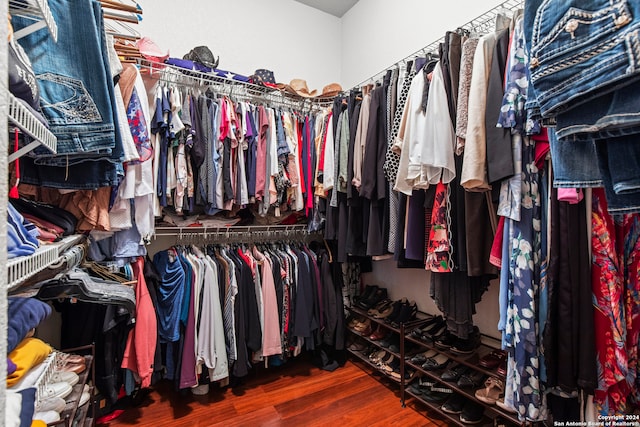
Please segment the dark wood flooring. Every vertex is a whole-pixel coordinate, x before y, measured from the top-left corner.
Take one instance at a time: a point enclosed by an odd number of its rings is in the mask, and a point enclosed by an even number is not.
[[[445,422],[426,418],[424,410],[419,406],[409,402],[406,408],[401,407],[399,386],[380,380],[378,375],[361,362],[349,361],[341,368],[333,372],[327,372],[319,369],[305,360],[294,360],[279,368],[261,369],[251,373],[244,386],[223,389],[212,386],[208,394],[203,396],[176,393],[169,383],[160,383],[139,406],[127,409],[125,413],[102,427],[113,427],[137,425],[164,427],[241,426],[386,426],[446,426]]]

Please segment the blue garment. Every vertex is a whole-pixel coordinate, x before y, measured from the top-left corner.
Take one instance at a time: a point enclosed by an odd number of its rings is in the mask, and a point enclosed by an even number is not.
[[[505,340],[509,351],[508,378],[505,395],[505,404],[515,407],[521,420],[537,421],[545,417],[545,402],[540,381],[541,349],[541,340],[538,334],[539,328],[539,309],[541,275],[542,215],[545,205],[539,190],[542,185],[543,173],[535,166],[535,141],[524,137],[522,149],[522,196],[521,217],[519,222],[513,222],[513,239],[509,240],[511,246],[509,263],[502,268],[509,268],[508,299],[508,307],[505,331]]]
[[[37,238],[39,234],[36,229],[33,233],[28,230],[26,225],[30,223],[14,208],[12,204],[8,204],[7,211],[7,216],[8,220],[7,227],[7,254],[9,259],[19,256],[24,256],[33,254],[39,245]]]
[[[77,5],[59,0],[51,5],[55,17],[59,13],[64,23],[59,29],[61,38],[50,47],[51,39],[46,33],[38,32],[31,35],[29,40],[36,46],[30,52],[41,64],[35,67],[43,101],[43,111],[51,124],[50,128],[57,137],[57,154],[53,155],[43,148],[35,149],[36,159],[24,156],[22,182],[46,187],[76,189],[94,189],[107,186],[116,186],[125,173],[121,162],[124,154],[122,138],[115,121],[116,103],[110,69],[100,3],[93,1]],[[77,66],[77,57],[85,57],[84,66]],[[73,12],[68,11],[69,6],[73,8]],[[63,75],[59,70],[65,70]]]
[[[161,282],[158,289],[158,306],[156,307],[158,316],[158,330],[161,342],[174,342],[179,340],[180,336],[180,327],[179,322],[182,310],[181,305],[183,300],[185,283],[185,272],[176,253],[172,248],[155,254],[153,261],[161,277]]]
[[[21,400],[20,421],[20,427],[28,427],[32,425],[35,408],[35,403],[36,387],[30,387],[17,392],[21,395],[22,401]]]
[[[171,122],[171,111],[166,89],[162,89],[162,93],[161,97],[156,97],[156,106],[151,129],[152,133],[157,134],[157,147],[160,153],[159,157],[158,178],[156,191],[160,201],[160,205],[164,207],[167,206],[167,167],[170,131],[169,123]]]
[[[47,304],[35,298],[8,297],[8,303],[7,316],[8,320],[7,341],[7,353],[13,351],[17,346],[26,336],[31,329],[35,328],[45,319],[51,314],[51,307]]]
[[[563,111],[567,111],[604,94],[640,80],[640,53],[638,35],[640,27],[640,1],[584,0],[551,0],[543,2],[533,17],[532,23],[530,56],[531,80],[542,117],[552,117]],[[525,18],[531,18],[532,6],[526,5]]]
[[[146,246],[140,242],[143,240],[136,226],[135,219],[132,222],[132,227],[115,232],[113,236],[113,258],[134,258],[140,256],[146,256],[147,254]],[[133,206],[132,209],[136,209]]]
[[[49,7],[58,27],[58,37],[57,42],[45,31],[35,32],[21,39],[20,44],[28,54],[38,81],[40,92],[42,110],[50,125],[50,129],[58,139],[57,147],[58,155],[98,152],[109,155],[114,146],[115,130],[109,87],[113,85],[108,66],[105,67],[103,53],[107,47],[103,43],[101,7],[98,1],[84,1],[50,0]],[[11,20],[16,31],[28,25],[32,24],[33,20],[14,16]],[[51,154],[43,151],[37,151],[41,154]]]
[[[594,140],[586,141],[571,141],[559,142],[553,128],[547,128],[550,145],[550,149],[554,171],[554,187],[566,187],[570,188],[579,187],[583,188],[588,187],[599,187],[603,185],[602,178],[598,165],[595,144]]]
[[[188,317],[189,305],[191,301],[192,273],[193,275],[192,267],[191,263],[187,261],[183,254],[179,252],[179,259],[183,269],[185,273],[185,288],[181,308],[180,320],[183,325],[186,325]]]
[[[514,220],[505,217],[505,223],[503,233],[503,239],[501,256],[502,262],[502,266],[500,270],[499,293],[499,319],[497,329],[501,331],[502,343],[502,349],[507,349],[509,343],[505,331],[507,319],[507,313],[509,301],[508,297],[509,287],[509,268],[507,268],[506,264],[509,260],[513,236],[512,232]]]
[[[558,139],[562,142],[577,141],[582,142],[594,139],[598,140],[630,135],[640,133],[640,81],[637,81],[621,89],[602,95],[591,101],[584,103],[580,108],[576,108],[560,113],[556,117],[556,132]]]
[[[640,212],[640,145],[638,141],[638,135],[630,135],[596,142],[596,154],[599,168],[603,181],[607,203],[608,212],[612,214],[628,214]]]

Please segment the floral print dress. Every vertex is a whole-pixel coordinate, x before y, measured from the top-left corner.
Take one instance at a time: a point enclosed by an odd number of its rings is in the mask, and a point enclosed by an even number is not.
[[[546,202],[541,195],[540,189],[543,184],[543,171],[535,165],[535,141],[524,137],[522,157],[523,163],[522,182],[521,221],[511,221],[513,239],[504,242],[510,246],[510,259],[502,265],[509,268],[507,302],[507,316],[505,328],[505,338],[506,348],[509,352],[507,382],[505,397],[505,403],[516,410],[520,419],[536,421],[546,417],[545,400],[540,379],[541,355],[539,327],[539,304],[542,274],[542,234],[546,232],[546,223],[543,230],[542,215]]]
[[[640,367],[638,363],[640,323],[640,214],[629,214],[613,217],[609,214],[603,189],[594,189],[592,203],[593,207],[592,224],[592,283],[594,307],[595,340],[597,353],[598,386],[595,392],[594,402],[601,416],[619,414],[640,404]]]
[[[500,287],[504,286],[506,309],[501,309],[507,316],[499,322],[503,325],[503,346],[508,353],[507,376],[505,386],[505,404],[515,410],[521,420],[537,421],[546,418],[546,401],[540,376],[543,363],[541,347],[540,298],[544,298],[543,283],[546,251],[543,246],[547,223],[543,214],[546,209],[544,170],[536,164],[536,141],[524,135],[527,130],[524,107],[529,80],[529,76],[522,19],[518,19],[514,28],[507,68],[508,72],[506,88],[498,126],[512,129],[512,142],[516,172],[514,177],[502,183],[498,215],[506,217],[505,228],[510,238],[504,240],[502,268],[506,270]]]

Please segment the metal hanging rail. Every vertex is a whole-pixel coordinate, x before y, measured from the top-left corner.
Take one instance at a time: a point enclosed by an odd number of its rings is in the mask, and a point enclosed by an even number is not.
[[[483,14],[460,26],[456,30],[466,31],[473,34],[484,34],[490,32],[494,27],[497,15],[505,11],[514,11],[524,6],[524,0],[506,0]],[[353,87],[354,90],[368,83],[376,81],[384,75],[387,71],[397,67],[411,59],[430,53],[437,53],[440,44],[444,42],[444,36],[400,60],[383,70],[377,73]]]
[[[173,237],[176,244],[205,244],[228,243],[255,243],[260,242],[313,240],[322,236],[319,233],[309,232],[306,224],[298,224],[294,225],[266,225],[244,226],[216,227],[156,227],[155,233],[154,237]]]
[[[137,65],[143,75],[148,75],[165,83],[202,89],[207,88],[218,94],[227,96],[234,100],[244,100],[303,111],[325,108],[333,104],[333,97],[324,97],[308,98],[292,94],[276,89],[217,75],[213,72],[209,73],[200,72],[162,63],[139,59]]]

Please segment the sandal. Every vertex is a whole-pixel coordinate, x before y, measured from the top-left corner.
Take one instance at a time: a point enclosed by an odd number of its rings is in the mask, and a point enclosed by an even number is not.
[[[475,397],[479,400],[485,403],[493,405],[501,396],[504,392],[504,382],[496,377],[489,377],[485,382],[485,388],[483,389],[476,390]]]

